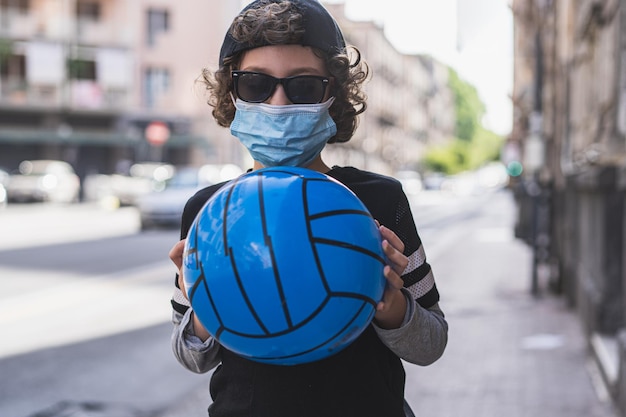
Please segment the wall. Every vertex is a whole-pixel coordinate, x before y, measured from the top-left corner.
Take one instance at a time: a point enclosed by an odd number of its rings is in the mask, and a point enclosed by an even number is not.
[[[548,237],[547,276],[543,277],[549,289],[565,298],[571,307],[577,311],[588,339],[589,353],[600,367],[606,385],[622,414],[626,416],[626,354],[624,330],[626,325],[625,290],[625,202],[624,171],[626,167],[626,139],[624,135],[626,119],[626,8],[620,0],[515,0],[513,4],[515,23],[514,130],[509,140],[519,145],[527,157],[530,153],[533,134],[539,138],[542,164],[534,170],[526,170],[520,182],[533,185],[549,196],[550,221],[545,232]],[[520,206],[532,206],[537,203],[532,195],[519,193]],[[531,209],[522,212],[521,224],[536,225]],[[535,232],[526,230],[529,244],[536,250],[538,245]]]

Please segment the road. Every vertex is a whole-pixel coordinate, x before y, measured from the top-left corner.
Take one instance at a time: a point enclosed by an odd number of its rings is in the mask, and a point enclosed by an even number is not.
[[[174,359],[169,346],[171,324],[169,303],[174,270],[166,254],[179,237],[177,231],[155,231],[140,233],[137,213],[132,207],[109,211],[90,205],[61,207],[38,205],[11,206],[0,212],[0,278],[3,288],[0,297],[0,417],[55,417],[86,414],[90,417],[206,416],[208,375],[195,375],[183,369]],[[514,210],[509,194],[502,192],[463,197],[434,193],[421,193],[413,199],[413,212],[430,260],[434,266],[446,314],[451,322],[470,323],[455,328],[454,336],[474,342],[488,324],[487,318],[527,299],[527,268],[516,272],[515,279],[504,285],[492,274],[480,275],[485,247],[498,257],[496,248],[513,247],[514,252],[506,255],[516,257],[528,253],[512,244],[512,221]],[[474,363],[458,363],[468,352],[459,352],[437,365],[425,368],[407,365],[407,400],[422,416],[440,409],[451,402],[442,396],[463,394],[466,401],[472,387],[443,387],[450,367],[467,381],[471,381],[481,358],[470,358]],[[458,253],[464,242],[482,252],[467,263],[466,253]],[[500,290],[498,303],[483,295]],[[468,286],[463,279],[476,279],[476,285]],[[193,410],[177,407],[184,400]],[[578,401],[589,402],[589,397],[578,395]],[[526,258],[515,261],[526,264]],[[493,345],[492,350],[503,346]]]
[[[207,381],[207,376],[193,375],[176,364],[169,347],[170,316],[169,301],[174,270],[167,257],[168,250],[178,238],[178,231],[157,231],[140,233],[138,217],[134,207],[107,211],[95,205],[54,206],[34,204],[10,206],[0,213],[0,274],[3,290],[0,294],[0,375],[12,375],[0,380],[0,417],[27,417],[45,411],[51,417],[61,414],[61,409],[101,407],[103,415],[109,416],[119,407],[128,415],[157,412],[183,397],[186,392]],[[419,208],[420,219],[433,226],[424,228],[424,236],[439,229],[436,222],[443,217],[458,217],[459,206],[434,194],[427,199],[423,194]],[[445,237],[436,240],[445,246]]]
[[[170,316],[169,301],[175,269],[167,259],[169,248],[179,239],[176,231],[139,232],[138,214],[132,208],[110,211],[87,205],[65,206],[17,205],[0,212],[0,277],[3,289],[0,293],[0,376],[0,417],[27,417],[42,411],[44,416],[62,415],[59,409],[101,407],[102,415],[113,417],[119,408],[121,415],[128,416],[163,409],[206,378],[191,374],[176,363],[169,348]]]

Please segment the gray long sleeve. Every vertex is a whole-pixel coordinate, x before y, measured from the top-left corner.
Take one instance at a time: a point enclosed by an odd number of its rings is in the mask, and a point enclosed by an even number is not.
[[[448,325],[443,312],[437,304],[428,309],[421,307],[411,296],[408,291],[402,290],[407,298],[407,311],[402,327],[395,329],[383,329],[373,324],[381,341],[402,359],[414,364],[425,366],[433,363],[442,356],[448,341]]]
[[[184,315],[174,310],[172,314],[172,322],[174,326],[171,337],[172,348],[175,356],[179,363],[189,370],[196,373],[206,373],[218,365],[221,361],[219,352],[221,347],[214,338],[210,337],[204,342],[193,333],[193,322],[192,317],[193,311],[190,306]],[[181,290],[176,287],[174,297],[178,303],[189,306],[189,302],[183,297]]]
[[[447,342],[447,334],[448,326],[443,313],[438,305],[425,309],[415,302],[407,291],[403,290],[408,302],[408,306],[404,321],[401,327],[397,329],[383,329],[373,324],[376,331],[382,342],[387,346],[397,355],[408,362],[424,366],[428,365],[436,361],[444,352]],[[204,343],[194,334],[192,318],[193,311],[190,307],[184,315],[173,310],[172,319],[174,326],[172,334],[172,346],[176,359],[187,369],[196,373],[205,373],[217,366],[220,362],[220,345],[210,336]]]

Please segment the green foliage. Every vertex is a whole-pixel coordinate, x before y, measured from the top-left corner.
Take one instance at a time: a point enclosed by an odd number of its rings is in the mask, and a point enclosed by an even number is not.
[[[444,147],[433,147],[428,150],[424,158],[424,164],[427,170],[438,172],[442,172],[447,174],[451,174],[457,164],[456,163],[452,148],[449,145]]]
[[[455,137],[448,144],[430,148],[427,152],[423,162],[427,170],[442,172],[449,175],[453,175],[464,171],[476,169],[488,162],[498,160],[504,138],[484,128],[481,121],[485,113],[485,107],[479,97],[475,87],[461,79],[454,69],[449,69],[449,86],[455,96],[455,110],[456,114]]]
[[[8,39],[4,38],[0,38],[0,65],[4,64],[6,62],[13,52],[13,47],[12,42]]]
[[[426,169],[431,171],[442,172],[448,175],[453,175],[465,171],[476,169],[488,162],[498,160],[500,155],[500,150],[503,144],[504,138],[492,132],[479,127],[472,140],[468,141],[456,138],[449,143],[445,145],[430,148],[427,152],[423,161]]]
[[[485,107],[481,100],[475,87],[463,80],[458,76],[457,72],[450,68],[448,85],[454,94],[456,118],[455,131],[455,136],[462,140],[471,141],[479,128],[481,127],[481,121],[485,113]]]
[[[68,59],[67,64],[68,72],[70,79],[93,79],[93,75],[94,67],[93,62],[80,59]]]
[[[495,161],[500,158],[500,152],[504,142],[504,138],[491,131],[485,129],[481,126],[477,131],[471,142],[468,146],[468,158],[470,162],[469,169],[474,169],[479,167],[488,162]]]

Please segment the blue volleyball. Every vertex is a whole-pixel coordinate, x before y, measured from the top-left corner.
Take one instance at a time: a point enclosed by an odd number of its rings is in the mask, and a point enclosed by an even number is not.
[[[210,198],[198,214],[189,231],[185,247],[183,273],[188,294],[194,312],[210,334],[223,346],[247,359],[271,364],[290,365],[315,361],[337,353],[354,341],[371,322],[385,287],[383,272],[385,263],[379,230],[369,211],[350,189],[328,176],[305,168],[275,167],[250,172],[226,184]]]

